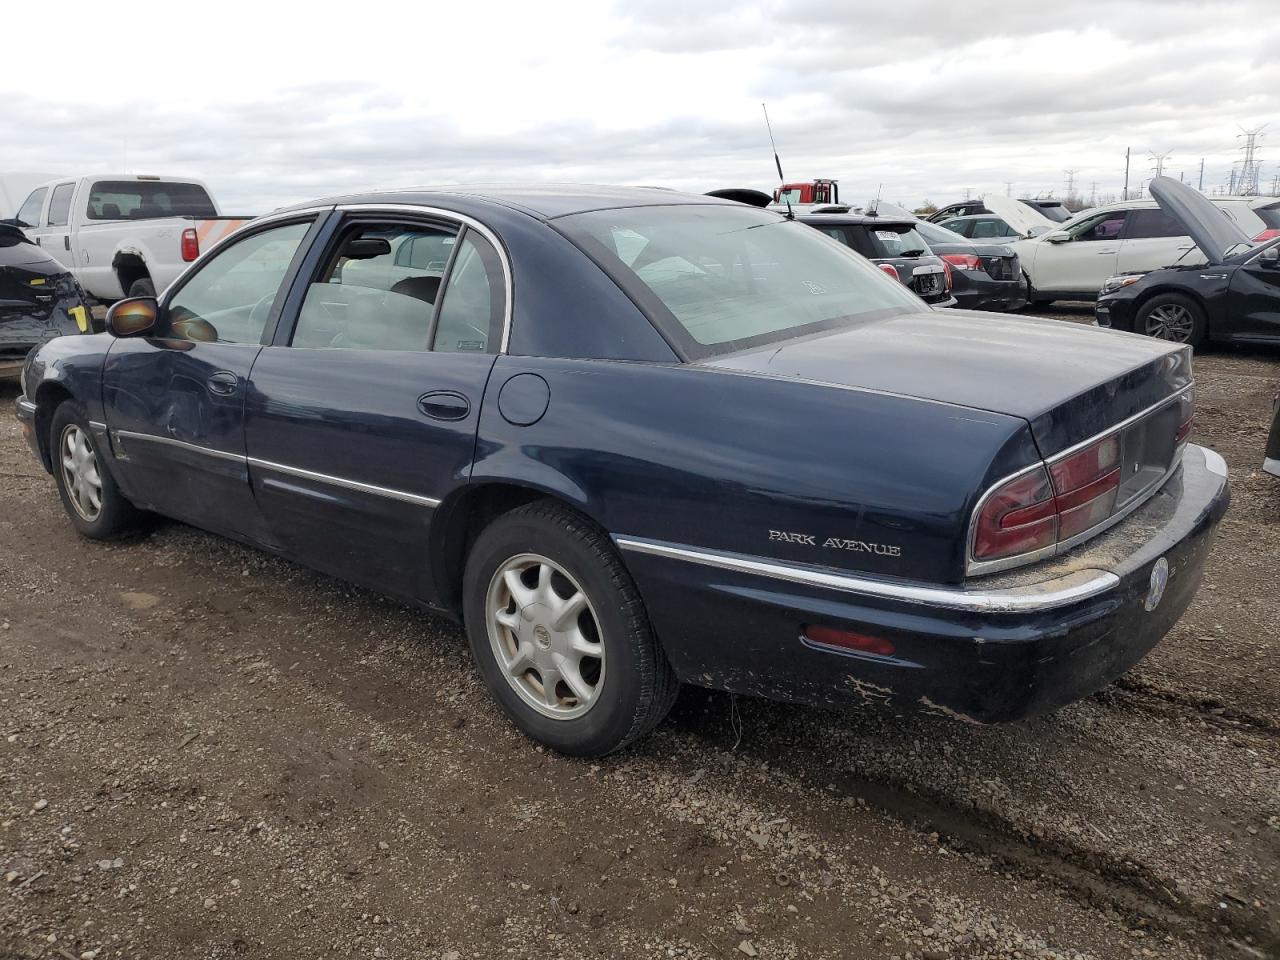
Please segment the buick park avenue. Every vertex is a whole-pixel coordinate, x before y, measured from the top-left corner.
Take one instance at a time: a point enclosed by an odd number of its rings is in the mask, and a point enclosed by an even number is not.
[[[867,695],[992,723],[1045,713],[1101,688],[1149,652],[1190,604],[1230,493],[1222,458],[1187,441],[1194,417],[1191,354],[1186,346],[1047,320],[935,309],[841,243],[773,211],[657,189],[541,185],[404,191],[318,201],[253,221],[203,256],[160,296],[115,303],[104,334],[53,339],[27,359],[16,411],[35,455],[52,475],[70,522],[87,538],[119,537],[154,511],[461,620],[482,677],[502,710],[528,735],[567,754],[599,755],[633,742],[664,718],[681,683],[813,704],[859,706]]]

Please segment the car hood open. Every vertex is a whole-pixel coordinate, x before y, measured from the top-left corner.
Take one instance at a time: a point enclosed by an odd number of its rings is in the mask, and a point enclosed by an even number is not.
[[[1149,188],[1152,196],[1163,210],[1187,229],[1188,233],[1211,264],[1221,263],[1225,257],[1243,245],[1250,248],[1253,244],[1251,238],[1219,208],[1198,191],[1171,177],[1157,176],[1150,181]]]
[[[841,330],[765,346],[703,361],[703,366],[904,395],[1024,418],[1028,421],[1044,456],[1050,456],[1160,401],[1190,382],[1189,351],[1161,341],[1053,320],[969,311],[927,310],[856,323]]]
[[[984,197],[982,202],[991,213],[997,216],[1024,237],[1036,236],[1058,228],[1060,225],[1044,216],[1035,209],[1019,200],[1004,196],[997,195]]]

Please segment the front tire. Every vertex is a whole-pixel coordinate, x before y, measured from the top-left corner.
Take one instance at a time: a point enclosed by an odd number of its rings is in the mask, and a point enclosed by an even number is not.
[[[79,533],[91,539],[111,540],[132,532],[140,526],[143,516],[120,492],[103,460],[84,409],[76,401],[66,400],[55,409],[50,424],[49,447],[55,481],[65,510]]]
[[[469,553],[464,578],[464,618],[472,652],[484,681],[507,716],[527,735],[563,753],[576,756],[600,756],[622,748],[649,732],[671,710],[679,684],[652,632],[639,593],[606,535],[577,513],[546,500],[521,507],[498,518],[482,531]]]
[[[1147,300],[1138,310],[1135,319],[1135,331],[1146,335],[1197,348],[1203,343],[1207,330],[1207,319],[1204,311],[1198,303],[1190,298],[1176,293],[1164,293]]]

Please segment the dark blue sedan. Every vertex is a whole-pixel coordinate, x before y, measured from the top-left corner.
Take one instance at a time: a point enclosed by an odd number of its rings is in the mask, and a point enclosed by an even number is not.
[[[463,620],[479,669],[500,705],[528,735],[570,754],[601,754],[636,740],[663,719],[682,681],[746,694],[834,705],[888,700],[990,722],[1047,712],[1099,688],[1143,657],[1190,604],[1229,494],[1222,458],[1188,442],[1194,402],[1190,354],[1186,347],[1045,320],[932,309],[861,257],[802,223],[728,201],[651,189],[541,186],[449,189],[335,198],[253,221],[205,256],[158,298],[117,302],[104,335],[58,338],[27,360],[17,412],[75,527],[93,539],[124,535],[152,510]]]

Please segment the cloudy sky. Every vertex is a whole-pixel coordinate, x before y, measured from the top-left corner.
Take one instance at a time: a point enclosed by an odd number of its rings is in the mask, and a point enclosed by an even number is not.
[[[1273,122],[1262,142],[1264,183],[1280,172],[1280,21],[1274,0],[1238,0],[1222,4],[1160,0],[886,0],[786,0],[734,4],[703,0],[400,3],[132,3],[125,7],[65,0],[57,5],[5,4],[5,35],[17,44],[0,82],[0,172],[191,174],[206,179],[229,212],[258,213],[283,203],[375,186],[491,180],[546,179],[662,185],[701,191],[725,185],[771,188],[777,183],[759,104],[767,100],[787,178],[837,177],[844,199],[946,202],[987,192],[1062,195],[1070,168],[1083,195],[1119,193],[1126,145],[1133,148],[1133,184],[1150,176],[1149,152],[1171,152],[1165,171],[1195,182],[1204,157],[1206,189],[1223,185],[1238,153],[1238,128]],[[67,30],[49,29],[52,10]]]

